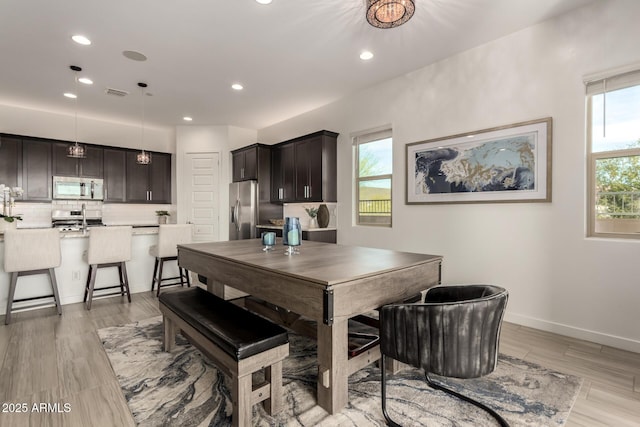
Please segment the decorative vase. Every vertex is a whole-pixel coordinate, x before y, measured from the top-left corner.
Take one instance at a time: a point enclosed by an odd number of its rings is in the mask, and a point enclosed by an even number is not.
[[[9,222],[5,221],[5,220],[0,218],[0,233],[4,233],[6,230],[13,229],[17,228],[17,221]]]
[[[159,216],[158,217],[158,223],[161,224],[166,224],[167,222],[167,216],[163,215]]]
[[[328,208],[325,204],[320,204],[318,208],[317,217],[318,226],[321,228],[327,228],[328,225],[330,221],[330,214]]]

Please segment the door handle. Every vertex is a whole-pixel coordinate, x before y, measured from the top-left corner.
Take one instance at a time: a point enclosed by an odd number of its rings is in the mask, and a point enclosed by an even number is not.
[[[236,229],[239,233],[240,231],[240,223],[239,218],[241,214],[240,207],[240,203],[238,199],[236,202]]]

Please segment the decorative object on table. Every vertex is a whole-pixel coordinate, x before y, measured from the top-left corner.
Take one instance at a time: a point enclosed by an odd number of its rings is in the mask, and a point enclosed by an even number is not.
[[[317,228],[318,223],[317,222],[316,218],[318,213],[318,208],[314,207],[308,208],[306,207],[304,208],[310,218],[309,223],[309,228]]]
[[[15,205],[15,198],[20,197],[23,193],[23,189],[20,187],[10,187],[0,184],[0,200],[2,203],[2,212],[0,215],[0,231],[3,231],[8,228],[16,228],[17,224],[16,221],[22,220],[21,215],[13,215],[12,210]]]
[[[401,1],[393,0],[367,0],[366,15],[367,20],[373,27],[384,29],[395,28],[407,22],[414,15],[415,9],[415,0],[405,0]]]
[[[181,335],[176,336],[177,345],[171,353],[162,352],[162,318],[158,316],[134,323],[99,329],[98,333],[136,425],[161,425],[170,420],[183,426],[231,425],[230,380]],[[521,359],[501,354],[496,371],[482,378],[470,380],[446,379],[453,388],[462,381],[473,398],[483,399],[497,409],[513,427],[560,427],[566,424],[583,380]],[[293,419],[298,426],[316,426],[356,425],[361,426],[386,425],[380,409],[380,369],[375,363],[353,373],[349,378],[350,404],[337,414],[329,415],[316,402],[317,361],[316,340],[290,332],[290,354],[283,363],[284,411],[275,417],[269,416],[261,405],[254,406],[256,425],[287,425]],[[394,376],[394,381],[388,383],[389,393],[396,397],[394,405],[401,405],[404,416],[416,421],[410,425],[475,427],[497,425],[489,415],[466,403],[425,386],[424,371],[407,367]],[[353,326],[363,326],[355,321]],[[357,329],[365,333],[369,329]]]
[[[406,204],[464,203],[511,202],[551,202],[552,117],[525,122],[425,141],[407,144],[406,149],[407,172],[406,183]]]
[[[327,228],[328,225],[330,221],[330,213],[326,204],[320,204],[318,208],[317,215],[317,222],[319,227],[322,228]]]
[[[276,233],[274,232],[262,232],[261,235],[262,243],[264,246],[263,251],[270,251],[275,245],[276,237]]]
[[[170,214],[168,211],[164,210],[157,210],[156,212],[155,210],[157,217],[158,215],[158,223],[161,224],[166,224],[167,222],[167,220],[170,215]]]
[[[298,217],[287,217],[284,224],[283,229],[283,244],[288,247],[285,251],[285,255],[291,255],[298,254],[299,250],[295,248],[301,244],[302,236],[302,231],[299,219]]]
[[[269,219],[269,223],[270,223],[273,225],[281,227],[284,226],[285,220],[283,219]]]

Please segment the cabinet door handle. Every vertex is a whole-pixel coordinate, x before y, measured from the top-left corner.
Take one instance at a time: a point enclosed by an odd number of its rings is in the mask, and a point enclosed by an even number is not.
[[[149,201],[152,201],[153,199],[152,190],[150,190],[149,193]]]
[[[241,178],[244,178],[245,174],[244,172],[244,168],[241,168]]]
[[[282,200],[284,197],[284,192],[283,188],[279,188],[278,191],[278,196],[279,200]]]

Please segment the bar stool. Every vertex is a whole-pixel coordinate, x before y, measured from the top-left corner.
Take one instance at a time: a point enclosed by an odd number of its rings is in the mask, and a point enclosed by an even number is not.
[[[59,267],[61,263],[60,237],[58,229],[34,229],[32,230],[6,230],[4,237],[5,244],[4,265],[4,271],[11,274],[5,320],[5,324],[9,324],[11,320],[13,302],[19,302],[53,297],[58,314],[62,314],[56,278],[54,268]],[[14,299],[18,277],[35,274],[48,274],[52,288],[54,294],[20,299]],[[48,305],[50,303],[38,303],[28,307]]]
[[[155,259],[151,290],[153,291],[157,282],[157,296],[159,296],[161,287],[171,286],[179,284],[184,287],[185,280],[189,288],[190,286],[190,280],[187,270],[178,266],[178,276],[163,278],[162,275],[164,262],[168,261],[177,260],[177,245],[184,244],[192,242],[192,224],[172,224],[170,225],[160,225],[158,233],[158,244],[150,247],[149,252]],[[179,281],[163,284],[161,282],[179,280]]]
[[[103,297],[117,295],[126,295],[129,303],[131,302],[130,292],[125,262],[131,260],[131,252],[132,230],[132,226],[114,226],[110,227],[94,227],[89,230],[89,246],[87,256],[87,261],[90,266],[85,289],[84,300],[87,310],[91,309],[94,290],[102,291],[110,289],[119,288],[118,292],[104,293],[96,296]],[[99,268],[117,267],[118,269],[120,283],[116,285],[103,287],[95,289],[96,272]]]

